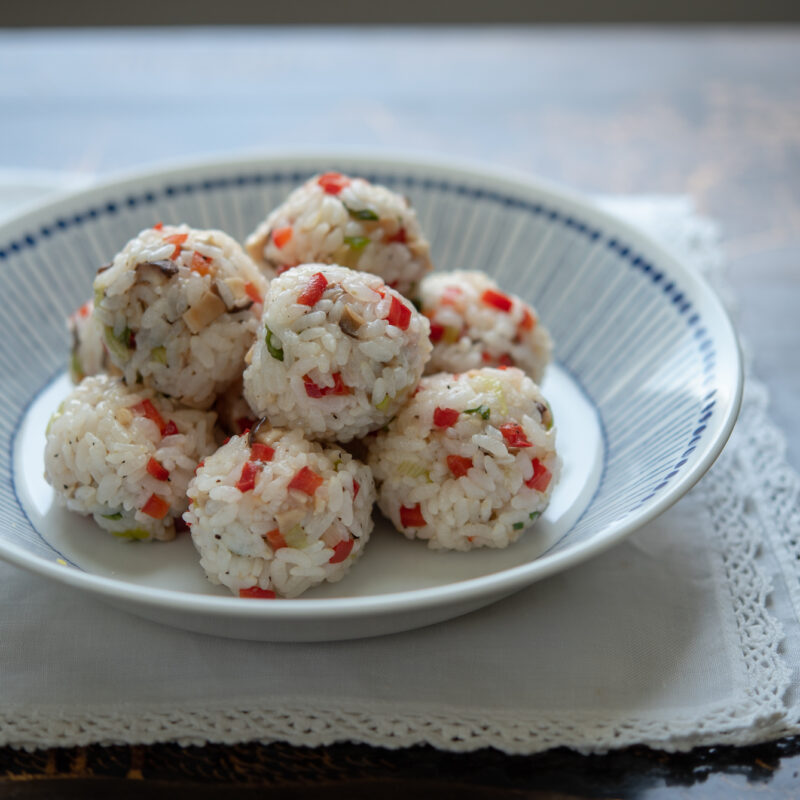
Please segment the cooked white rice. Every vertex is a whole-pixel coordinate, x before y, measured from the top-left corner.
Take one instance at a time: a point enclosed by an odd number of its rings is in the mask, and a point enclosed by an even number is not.
[[[430,320],[433,352],[426,369],[427,375],[439,372],[460,372],[485,366],[517,366],[537,382],[541,382],[551,351],[551,339],[535,310],[515,295],[501,292],[497,284],[484,273],[473,271],[454,271],[431,274],[424,279],[421,286],[421,311]]]
[[[57,499],[72,511],[92,516],[98,525],[122,540],[171,539],[175,533],[175,522],[187,507],[186,488],[199,460],[214,449],[213,430],[215,417],[213,413],[179,407],[149,390],[127,387],[121,379],[100,375],[85,378],[63,402],[48,424],[45,454],[45,477],[54,490]]]
[[[244,370],[244,357],[254,338],[267,281],[253,262],[232,238],[217,230],[196,230],[183,225],[145,229],[127,244],[108,268],[102,268],[95,280],[95,313],[102,327],[111,359],[122,371],[128,384],[141,382],[184,403],[200,408],[208,408],[217,396]]]
[[[303,429],[311,438],[346,442],[383,426],[401,408],[417,385],[431,350],[428,322],[399,293],[389,288],[378,277],[336,265],[308,264],[292,269],[272,281],[266,295],[260,332],[250,356],[251,362],[244,374],[244,395],[256,415],[267,417],[274,426]]]
[[[384,187],[359,178],[352,178],[336,173],[327,173],[312,178],[294,191],[282,205],[275,209],[247,240],[246,247],[251,256],[272,274],[280,274],[290,267],[311,262],[339,264],[378,275],[387,284],[413,300],[418,298],[420,280],[432,267],[429,256],[429,245],[422,233],[414,211],[404,197]]]
[[[192,539],[200,555],[200,562],[211,583],[225,585],[236,595],[267,598],[272,592],[292,598],[323,581],[339,581],[364,550],[373,526],[371,514],[376,494],[370,469],[339,448],[325,448],[304,438],[300,431],[273,430],[261,422],[249,436],[235,436],[204,461],[188,488],[191,505],[184,517],[191,528]]]
[[[111,374],[122,374],[111,362],[103,340],[103,329],[93,313],[93,301],[90,299],[68,317],[67,325],[71,340],[71,349],[69,365],[69,373],[73,383],[78,384],[85,377],[105,372]]]
[[[555,432],[551,410],[535,383],[516,368],[502,369],[485,368],[458,375],[440,374],[422,378],[418,392],[386,430],[372,437],[368,461],[379,487],[378,502],[382,511],[406,537],[426,540],[432,549],[468,550],[477,547],[504,547],[515,541],[545,509],[559,474],[560,462],[555,449]]]

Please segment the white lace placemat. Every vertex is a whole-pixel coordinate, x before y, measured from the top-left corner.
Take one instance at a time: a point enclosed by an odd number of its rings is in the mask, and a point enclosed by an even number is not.
[[[671,750],[720,742],[743,744],[793,731],[798,717],[798,680],[790,665],[800,664],[796,616],[800,602],[795,563],[800,537],[797,515],[798,479],[784,462],[782,439],[767,418],[764,386],[749,377],[741,419],[730,445],[710,472],[685,499],[611,551],[471,615],[425,629],[377,639],[323,644],[274,644],[221,640],[164,627],[119,612],[89,597],[0,564],[0,744],[33,747],[103,743],[286,741],[307,746],[349,740],[393,747],[424,743],[456,751],[492,745],[505,752],[530,753],[563,744],[589,753],[641,742]],[[646,228],[717,282],[722,273],[715,228],[694,215],[685,199],[631,198],[605,201],[618,213]]]

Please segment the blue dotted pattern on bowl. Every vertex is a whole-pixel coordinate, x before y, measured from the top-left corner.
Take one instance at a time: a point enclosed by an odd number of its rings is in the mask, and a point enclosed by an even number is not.
[[[428,176],[421,167],[408,173],[362,172],[365,178],[411,194],[438,268],[485,270],[504,288],[536,304],[556,343],[556,358],[578,380],[599,411],[606,443],[603,475],[594,500],[572,528],[549,552],[570,548],[610,523],[621,520],[663,492],[694,452],[715,409],[715,348],[702,320],[681,289],[628,244],[572,214],[513,194]],[[0,397],[6,412],[0,418],[0,447],[7,455],[0,467],[0,525],[15,543],[46,558],[58,555],[29,524],[16,498],[11,471],[13,434],[31,398],[65,367],[68,347],[63,319],[87,299],[97,266],[106,262],[137,231],[159,221],[185,221],[194,226],[222,228],[242,241],[264,215],[310,174],[308,170],[274,170],[162,185],[106,201],[69,216],[58,217],[13,241],[0,243],[0,288],[4,300],[3,317],[6,334],[0,344],[0,368],[4,377]]]

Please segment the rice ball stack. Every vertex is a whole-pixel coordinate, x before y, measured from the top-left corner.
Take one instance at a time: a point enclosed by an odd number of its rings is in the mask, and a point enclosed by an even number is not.
[[[421,311],[431,322],[431,339],[434,345],[432,356],[426,368],[428,374],[444,371],[455,372],[487,366],[517,366],[537,382],[541,382],[552,348],[550,336],[533,308],[518,297],[501,291],[496,283],[483,273],[474,271],[454,271],[433,274],[424,279],[421,286]]]
[[[92,516],[98,525],[120,539],[137,540],[170,540],[175,534],[175,524],[187,507],[186,489],[199,460],[214,449],[213,431],[215,418],[213,413],[179,407],[149,390],[128,387],[118,378],[99,375],[85,378],[64,401],[49,422],[46,434],[45,476],[60,502],[72,511]]]
[[[294,597],[322,581],[339,581],[364,549],[373,526],[371,513],[376,496],[371,470],[339,448],[325,448],[304,438],[301,432],[272,429],[262,422],[250,434],[233,437],[202,464],[187,490],[192,502],[185,518],[209,580],[245,597]]]
[[[257,416],[266,416],[273,426],[303,429],[311,438],[347,442],[383,426],[400,409],[418,383],[431,350],[428,321],[397,292],[387,287],[379,277],[335,265],[309,264],[292,269],[272,281],[265,297],[261,328],[244,375],[244,397]]]
[[[218,394],[244,370],[244,358],[256,331],[267,280],[243,250],[231,237],[221,231],[159,225],[145,230],[127,244],[108,268],[102,268],[94,280],[95,313],[102,327],[112,362],[121,369],[128,384],[140,382],[196,408],[208,408]]]
[[[93,312],[94,302],[90,299],[68,317],[67,326],[71,341],[71,348],[69,366],[69,375],[74,384],[78,384],[85,377],[104,372],[115,374],[120,374],[119,370],[111,363],[103,339],[103,329]]]
[[[415,212],[404,197],[384,187],[337,173],[326,173],[314,177],[291,193],[287,200],[270,214],[246,242],[247,250],[256,262],[272,273],[279,274],[291,267],[310,262],[339,264],[377,275],[408,298],[419,298],[419,281],[432,269],[428,243],[422,234]]]
[[[460,374],[439,374],[423,378],[417,393],[385,431],[377,434],[370,443],[368,461],[378,485],[378,504],[382,511],[406,537],[426,540],[431,549],[467,550],[477,547],[504,547],[515,541],[547,507],[561,464],[555,449],[555,432],[551,410],[535,383],[519,369],[484,368]]]

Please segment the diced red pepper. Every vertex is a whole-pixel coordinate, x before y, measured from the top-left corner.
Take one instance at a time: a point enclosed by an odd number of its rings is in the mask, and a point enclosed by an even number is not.
[[[274,243],[277,248],[281,249],[292,239],[293,233],[293,229],[290,225],[282,228],[275,229],[272,234],[272,238]]]
[[[324,389],[316,384],[307,374],[303,376],[305,390],[308,397],[315,399],[325,396]]]
[[[386,319],[391,324],[402,330],[406,330],[409,326],[411,318],[411,309],[393,295],[391,299],[391,303],[389,313]]]
[[[153,227],[155,230],[160,231],[163,229],[163,222],[159,221]]]
[[[552,478],[552,473],[537,459],[532,459],[533,473],[532,477],[525,482],[526,486],[540,492],[544,492],[547,488]]]
[[[342,396],[352,394],[352,388],[344,384],[341,373],[333,373],[334,387],[330,390],[330,394]]]
[[[254,425],[256,421],[250,418],[246,417],[239,417],[235,422],[235,426],[238,430],[239,434],[241,435],[250,430]]]
[[[534,328],[536,324],[536,320],[532,313],[526,308],[523,308],[523,317],[519,325],[521,329],[526,331],[530,331]]]
[[[440,305],[455,305],[460,301],[462,293],[461,287],[453,286],[446,286],[443,291],[440,300]]]
[[[312,276],[303,292],[299,296],[297,300],[298,304],[304,305],[312,307],[317,303],[322,296],[328,284],[324,274],[320,272]]]
[[[342,562],[348,557],[353,548],[354,543],[354,539],[351,537],[346,540],[338,542],[333,548],[333,554],[329,560],[329,563],[334,564]]]
[[[330,395],[340,396],[352,394],[352,388],[344,384],[341,373],[335,373],[332,375],[334,382],[334,386],[330,387],[322,387],[318,385],[307,375],[303,375],[304,385],[307,396],[316,399]]]
[[[398,231],[386,240],[389,243],[396,243],[407,244],[407,233],[405,227],[401,227]]]
[[[178,434],[179,432],[178,428],[176,424],[173,420],[169,420],[163,427],[161,430],[161,435],[165,437]]]
[[[353,498],[354,502],[357,497],[360,490],[360,484],[354,478],[353,481]]]
[[[531,443],[526,437],[523,429],[519,424],[513,423],[505,423],[498,428],[510,447],[522,448],[531,447]]]
[[[250,461],[267,462],[271,461],[275,452],[273,448],[266,444],[255,442],[251,445],[251,450]]]
[[[434,410],[433,419],[434,425],[441,428],[447,428],[453,425],[458,419],[460,414],[457,410],[449,408],[442,408],[438,407]]]
[[[491,289],[486,289],[481,296],[481,300],[486,304],[494,307],[503,312],[509,312],[511,309],[513,304],[511,299],[506,295]]]
[[[492,359],[491,354],[487,351],[483,351],[482,354],[482,361],[485,363],[489,363]]]
[[[169,511],[170,505],[166,500],[156,494],[152,494],[148,499],[142,508],[141,511],[145,514],[159,520],[163,519]]]
[[[78,311],[79,316],[84,319],[90,315],[92,306],[92,301],[88,301],[82,305]]]
[[[131,406],[131,411],[138,414],[146,417],[155,423],[162,434],[166,426],[165,422],[149,398]]]
[[[287,546],[287,544],[279,529],[277,528],[267,532],[264,536],[273,551]]]
[[[318,179],[318,183],[324,190],[327,194],[337,195],[345,188],[349,185],[350,181],[347,177],[335,172],[322,174]]]
[[[401,525],[404,527],[423,527],[427,524],[422,514],[420,505],[419,503],[412,507],[401,506],[400,513]]]
[[[447,456],[446,460],[451,473],[456,477],[460,477],[466,475],[469,469],[473,468],[473,462],[471,458],[451,454]]]
[[[508,353],[504,353],[497,359],[499,367],[507,367],[514,366],[514,361]]]
[[[180,255],[181,249],[181,245],[184,244],[188,237],[188,233],[181,233],[179,234],[173,234],[164,238],[165,242],[175,245],[175,248],[170,256],[170,259],[174,260]]]
[[[271,599],[276,599],[275,591],[262,589],[257,586],[247,588],[241,589],[239,591],[239,597],[244,598]]]
[[[306,466],[297,472],[288,485],[288,489],[299,490],[312,497],[324,480],[315,472]]]
[[[255,303],[259,304],[263,302],[263,299],[260,293],[254,284],[248,281],[245,285],[245,291],[249,298]]]
[[[170,472],[159,462],[154,458],[151,457],[147,463],[146,470],[151,476],[160,481],[168,481]]]
[[[211,273],[210,266],[212,259],[204,256],[196,251],[192,252],[192,258],[190,266],[191,270],[203,276],[207,276]]]
[[[248,461],[243,466],[240,478],[235,486],[240,492],[245,492],[253,490],[255,486],[255,480],[261,468],[260,464],[252,461]]]
[[[444,333],[444,326],[435,323],[431,323],[430,328],[430,340],[435,343],[441,340]]]

